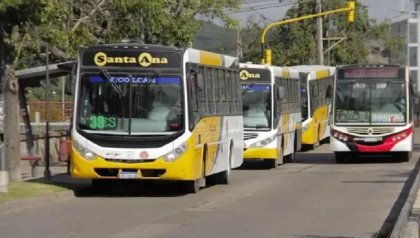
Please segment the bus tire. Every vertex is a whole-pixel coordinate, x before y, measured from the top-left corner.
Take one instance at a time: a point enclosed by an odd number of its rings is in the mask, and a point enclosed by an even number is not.
[[[276,159],[264,159],[264,163],[268,169],[273,169],[278,167],[278,160]]]
[[[184,185],[184,189],[186,193],[198,193],[200,189],[200,180],[199,179],[195,180],[183,181]]]
[[[411,152],[401,152],[400,154],[400,158],[398,158],[402,161],[400,162],[409,162],[410,158],[411,158],[412,154]]]
[[[233,147],[233,143],[231,142],[230,144],[228,164],[227,170],[224,171],[218,174],[218,180],[219,184],[223,184],[226,185],[230,183],[231,177],[231,170],[232,160],[233,152],[232,154]]]
[[[318,125],[316,140],[314,144],[312,145],[312,149],[314,150],[318,147],[320,146],[319,133],[320,129]]]
[[[269,169],[273,169],[277,168],[280,160],[283,162],[283,145],[281,148],[280,156],[278,158],[274,159],[264,159],[264,162],[267,168]]]
[[[347,163],[349,161],[349,157],[348,153],[344,152],[336,152],[334,153],[335,155],[335,160],[337,164]]]
[[[207,148],[206,146],[204,147],[203,156],[201,170],[201,177],[195,180],[193,180],[183,181],[184,185],[184,191],[187,193],[197,193],[199,192],[201,187],[205,187],[206,186],[205,169],[205,164],[207,156]]]
[[[290,155],[285,156],[284,159],[285,163],[294,163],[295,161],[295,155],[296,157],[295,152],[294,150]]]

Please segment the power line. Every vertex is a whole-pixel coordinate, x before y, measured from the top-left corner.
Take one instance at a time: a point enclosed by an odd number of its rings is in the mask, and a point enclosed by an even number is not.
[[[254,7],[250,8],[250,7],[246,9],[242,9],[238,11],[234,12],[231,13],[235,14],[233,13],[239,13],[248,12],[256,10],[261,10],[271,8],[288,7],[293,5],[297,3],[306,3],[315,1],[313,0],[309,0],[297,2],[298,1],[289,0],[288,2],[280,3],[272,3],[272,5],[268,5],[268,4],[265,6]]]
[[[245,5],[246,3],[250,8],[250,9],[256,13],[265,21],[272,21],[270,22],[275,21],[266,17],[262,14],[256,9],[253,9],[255,8],[251,6],[250,3],[249,3],[245,1]]]

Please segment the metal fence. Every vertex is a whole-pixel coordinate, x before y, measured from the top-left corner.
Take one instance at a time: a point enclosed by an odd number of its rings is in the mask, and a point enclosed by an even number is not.
[[[49,122],[65,122],[70,120],[72,116],[73,108],[73,102],[69,101],[49,101],[48,104]],[[27,105],[31,123],[32,122],[45,122],[45,101],[28,101]]]

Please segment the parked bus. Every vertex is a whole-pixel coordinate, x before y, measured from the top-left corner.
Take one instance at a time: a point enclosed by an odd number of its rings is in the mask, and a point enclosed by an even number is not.
[[[283,155],[286,161],[293,161],[295,152],[300,149],[301,133],[301,119],[299,89],[299,75],[296,71],[275,66],[253,64],[249,63],[241,63],[240,68],[241,88],[242,92],[244,125],[244,160],[263,160],[269,168],[274,168],[283,163]]]
[[[328,139],[330,135],[329,120],[332,104],[333,85],[336,71],[334,67],[318,65],[301,65],[299,66],[295,66],[289,67],[299,71],[301,82],[301,91],[300,93],[302,102],[301,106],[302,114],[302,144],[307,147],[314,149],[319,146],[321,141]]]
[[[407,67],[392,65],[347,65],[337,68],[337,78],[334,93],[334,105],[331,132],[331,148],[338,163],[345,162],[360,154],[386,153],[404,161],[410,160],[413,144],[413,108],[414,82],[409,76]]]
[[[205,185],[206,178],[211,176],[224,185],[229,183],[232,168],[239,167],[243,161],[243,133],[242,102],[239,78],[239,63],[237,58],[233,57],[189,48],[185,49],[153,45],[131,44],[113,44],[81,48],[79,53],[72,134],[73,145],[71,167],[71,173],[74,178],[92,179],[93,185],[104,186],[109,179],[130,179],[175,180],[183,182],[188,192],[196,192]]]

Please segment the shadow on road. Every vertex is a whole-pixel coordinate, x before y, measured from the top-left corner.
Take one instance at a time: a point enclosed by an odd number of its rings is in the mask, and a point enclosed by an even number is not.
[[[39,178],[28,180],[26,182],[30,182],[48,184],[62,187],[73,191],[75,196],[80,197],[175,197],[188,195],[184,183],[175,181],[164,181],[142,180],[107,180],[107,182],[101,186],[93,186],[90,180],[80,180],[74,179],[68,174],[58,174],[51,176],[51,180],[48,181],[43,178]],[[214,186],[216,182],[212,180],[206,183],[206,188],[201,188],[201,190]]]
[[[335,155],[332,153],[325,153],[305,152],[303,153],[301,152],[296,154],[295,163],[308,164],[336,164]],[[400,159],[389,155],[390,154],[363,154],[365,155],[360,155],[350,158],[345,164],[365,164],[386,163],[404,163]],[[416,158],[411,158],[414,159]]]

